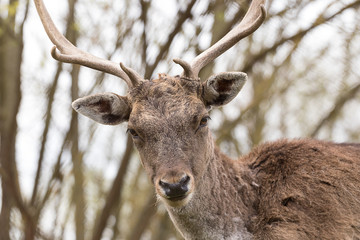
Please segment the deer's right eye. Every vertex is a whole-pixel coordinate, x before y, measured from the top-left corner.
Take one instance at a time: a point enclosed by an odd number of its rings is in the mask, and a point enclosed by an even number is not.
[[[131,128],[127,129],[127,132],[131,134],[132,136],[132,137],[136,138],[140,137],[139,136],[135,130],[133,129],[129,129]]]

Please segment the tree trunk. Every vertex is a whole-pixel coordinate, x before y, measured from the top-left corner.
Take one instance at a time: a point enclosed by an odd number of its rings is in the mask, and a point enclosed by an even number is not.
[[[0,239],[6,240],[10,238],[9,234],[10,230],[10,218],[11,210],[16,203],[16,200],[20,200],[21,196],[17,172],[15,153],[15,148],[17,128],[17,123],[16,118],[19,108],[21,97],[20,86],[21,78],[20,69],[22,61],[22,57],[23,45],[22,36],[17,35],[14,30],[14,25],[10,18],[1,22],[0,28],[4,30],[0,36],[0,150],[1,148],[0,157],[2,196],[2,204],[0,216]]]

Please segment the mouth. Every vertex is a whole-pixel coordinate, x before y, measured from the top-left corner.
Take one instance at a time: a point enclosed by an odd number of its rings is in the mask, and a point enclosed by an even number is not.
[[[166,197],[166,199],[174,202],[183,200],[184,199],[189,195],[179,195],[181,196]]]
[[[158,197],[167,205],[174,208],[180,208],[188,204],[192,197],[192,193],[188,194],[182,195],[170,197],[162,195],[163,194],[158,194]]]

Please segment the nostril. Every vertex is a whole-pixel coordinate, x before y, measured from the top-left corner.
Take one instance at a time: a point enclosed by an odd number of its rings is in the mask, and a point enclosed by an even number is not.
[[[186,175],[178,182],[176,183],[167,183],[167,182],[163,180],[159,180],[159,185],[162,189],[167,197],[170,198],[177,198],[185,196],[185,195],[188,191],[189,190],[188,185],[190,181],[190,177]]]
[[[159,180],[159,185],[163,188],[168,188],[169,183],[167,183],[161,180]]]
[[[185,185],[187,185],[189,183],[190,179],[191,178],[187,175],[185,176],[181,179],[179,183]]]

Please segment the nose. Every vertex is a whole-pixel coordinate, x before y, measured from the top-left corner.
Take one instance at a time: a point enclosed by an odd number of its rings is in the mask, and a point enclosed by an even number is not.
[[[159,181],[159,185],[164,192],[166,196],[167,197],[171,200],[179,200],[184,198],[189,189],[189,186],[190,178],[188,175],[184,175],[179,181],[175,183],[169,183],[167,182],[163,179]]]

